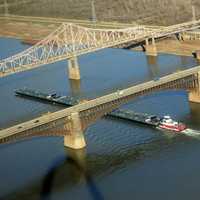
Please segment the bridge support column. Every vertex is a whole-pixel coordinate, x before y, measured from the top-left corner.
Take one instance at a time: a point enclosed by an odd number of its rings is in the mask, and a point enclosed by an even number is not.
[[[146,48],[145,46],[146,51],[146,55],[151,56],[157,56],[157,49],[155,44],[155,40],[153,37],[151,40],[151,44],[149,40],[150,39],[146,39]]]
[[[81,93],[81,80],[77,80],[69,79],[69,82],[71,94],[73,96],[79,96]]]
[[[69,76],[68,74],[69,79],[78,80],[80,80],[80,73],[79,66],[78,62],[77,57],[71,57],[70,59],[69,57],[68,64],[68,72]]]
[[[200,60],[200,51],[198,50],[194,53],[197,55],[195,55],[197,60]]]
[[[195,88],[190,91],[189,92],[188,98],[190,102],[196,103],[200,103],[200,72],[199,71],[196,75],[197,77],[197,84],[195,84]]]
[[[83,133],[80,117],[78,112],[76,112],[71,114],[71,128],[70,133],[65,136],[64,137],[64,146],[74,149],[81,149],[85,147],[86,145],[85,139]]]
[[[184,33],[176,33],[175,35],[178,40],[180,41],[184,40]]]
[[[189,94],[188,99],[189,97],[189,102],[198,103],[200,103],[200,91],[198,90],[192,90],[194,91],[190,91]]]

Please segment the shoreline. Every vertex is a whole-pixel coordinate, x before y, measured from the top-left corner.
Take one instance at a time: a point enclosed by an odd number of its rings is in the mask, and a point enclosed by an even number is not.
[[[46,22],[42,21],[41,22],[37,21],[28,21],[27,19],[23,21],[20,17],[15,19],[11,18],[11,19],[4,17],[3,19],[1,16],[0,21],[0,37],[11,38],[21,40],[22,43],[33,45],[47,36],[61,24],[57,21],[53,22],[54,21],[50,22],[48,19]],[[198,50],[200,50],[200,40],[185,40],[185,41],[172,38],[168,38],[164,40],[157,40],[156,42],[157,52],[160,53],[164,53],[177,55],[184,56],[188,56],[192,57],[194,52]],[[132,50],[142,51],[142,47],[136,47]],[[121,23],[120,26],[122,26]],[[127,25],[126,23],[125,26]]]

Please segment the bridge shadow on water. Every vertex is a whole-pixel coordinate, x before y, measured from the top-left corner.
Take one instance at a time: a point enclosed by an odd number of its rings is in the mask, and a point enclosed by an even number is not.
[[[98,180],[103,178],[117,170],[125,168],[125,166],[150,156],[154,151],[158,152],[164,148],[169,148],[176,143],[177,140],[173,138],[164,139],[164,141],[162,137],[155,139],[155,138],[151,141],[147,141],[142,144],[139,144],[132,147],[128,147],[123,153],[119,151],[110,153],[109,154],[105,153],[101,154],[91,153],[86,153],[86,149],[75,151],[77,150],[65,149],[65,154],[55,159],[43,177],[41,177],[37,180],[33,180],[33,182],[27,184],[22,188],[7,195],[0,199],[4,200],[36,200],[45,200],[62,199],[54,195],[61,195],[65,200],[66,191],[71,189],[75,189],[75,191],[79,191],[79,187],[83,187],[87,194],[88,200],[102,200],[107,199],[105,193],[103,193],[102,186],[100,185]]]
[[[103,200],[104,198],[101,192],[95,182],[92,176],[87,169],[85,157],[86,155],[85,149],[81,150],[77,150],[67,149],[67,152],[68,156],[58,159],[50,169],[46,175],[43,180],[40,198],[42,200],[50,200],[55,176],[58,169],[63,167],[64,166],[69,168],[72,174],[76,174],[76,177],[79,177],[80,180],[85,180],[85,181],[88,191],[91,195],[91,199],[98,200]]]

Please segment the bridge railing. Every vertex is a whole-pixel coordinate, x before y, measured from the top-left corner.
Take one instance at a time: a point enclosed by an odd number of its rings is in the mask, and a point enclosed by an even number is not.
[[[35,45],[20,53],[0,61],[0,76],[5,76],[14,73],[30,69],[46,64],[52,63],[61,60],[91,52],[101,49],[114,46],[125,43],[129,42],[134,43],[140,42],[148,38],[153,38],[160,37],[184,31],[195,29],[200,26],[200,21],[193,21],[185,23],[157,29],[146,28],[145,26],[137,26],[129,28],[121,29],[96,29],[88,28],[76,25],[69,23],[64,23],[57,29],[43,40],[39,42]]]
[[[60,27],[46,38],[35,45],[24,51],[20,53],[0,61],[0,68],[1,76],[8,74],[13,73],[27,69],[36,67],[41,65],[51,63],[60,60],[65,59],[100,49],[116,45],[127,41],[134,40],[144,37],[144,35],[149,35],[150,30],[142,26],[133,27],[133,28],[120,29],[116,30],[110,29],[105,30],[99,29],[91,29],[71,24],[62,24]]]

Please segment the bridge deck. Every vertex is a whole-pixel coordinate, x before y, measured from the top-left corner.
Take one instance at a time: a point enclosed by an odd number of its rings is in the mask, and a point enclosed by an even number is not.
[[[62,60],[92,52],[103,49],[127,43],[135,44],[149,38],[157,38],[162,37],[173,34],[195,29],[200,27],[200,20],[179,24],[173,25],[168,27],[164,27],[153,29],[149,27],[143,26],[136,26],[127,28],[119,29],[108,29],[88,28],[69,23],[64,23],[48,36],[33,46],[20,53],[0,61],[0,77],[6,76],[11,74],[16,73],[23,71],[32,69],[40,66],[52,63]]]
[[[33,90],[25,88],[26,89],[19,89],[15,91],[16,95],[26,98],[32,98],[33,100],[47,102],[53,104],[63,105],[66,107],[70,107],[76,105],[80,103],[80,101],[78,98],[67,96],[60,96],[55,93],[45,93],[35,90]],[[159,122],[158,120],[156,121],[146,121],[146,119],[148,119],[153,116],[152,115],[145,113],[137,113],[131,110],[117,109],[107,114],[106,115],[106,116],[114,118],[122,119],[130,121],[137,122],[153,126],[157,126]]]
[[[163,77],[156,81],[151,81],[147,82],[134,86],[128,88],[120,91],[115,92],[89,101],[81,103],[72,107],[68,108],[40,117],[34,119],[29,121],[0,131],[0,139],[15,135],[24,131],[27,131],[34,128],[38,127],[47,123],[57,121],[55,120],[61,119],[65,117],[70,116],[71,113],[75,112],[79,112],[91,109],[99,105],[105,104],[119,99],[124,98],[142,91],[166,84],[166,83],[187,77],[191,75],[195,74],[200,71],[200,66],[198,66],[193,68],[182,71]]]

